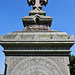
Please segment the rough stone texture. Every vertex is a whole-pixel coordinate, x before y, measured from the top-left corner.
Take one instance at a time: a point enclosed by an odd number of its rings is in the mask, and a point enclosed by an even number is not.
[[[3,40],[13,40],[11,39],[16,40],[17,40],[17,37],[19,41],[19,39],[22,40],[28,40],[26,39],[30,40],[28,39],[32,40],[36,40],[35,38],[39,39],[38,40],[39,41],[40,40],[44,40],[42,41],[47,40],[45,41],[49,40],[53,40],[51,39],[56,40],[56,39],[61,40],[74,40],[74,36],[72,35],[70,36],[66,34],[68,33],[55,31],[51,31],[47,32],[49,31],[43,32],[26,32],[23,30],[18,32],[8,33],[5,37],[4,35]],[[2,38],[1,37],[1,39],[2,39]]]
[[[52,30],[48,32],[49,31],[45,32],[27,32],[23,30],[21,31],[10,33],[9,33],[5,36],[1,36],[0,43],[3,47],[4,48],[3,52],[4,52],[6,57],[5,66],[6,66],[5,69],[5,74],[8,75],[70,75],[69,68],[68,63],[69,65],[69,54],[71,51],[70,49],[71,47],[74,43],[74,37],[73,35],[69,36],[66,34],[68,33],[55,31]]]
[[[50,31],[51,29],[50,28],[52,21],[53,18],[49,16],[45,16],[46,14],[47,13],[42,10],[42,6],[45,5],[46,6],[48,2],[48,0],[27,0],[30,7],[31,4],[33,7],[33,11],[32,9],[29,13],[29,16],[22,17],[23,24],[25,28],[24,30],[27,31]]]
[[[31,30],[29,31],[34,31],[32,30],[37,31],[49,31],[50,28],[49,27],[51,26],[52,20],[54,18],[47,16],[42,16],[44,15],[35,14],[37,15],[29,16],[22,17],[22,19],[24,27],[26,27],[26,31]]]
[[[15,56],[17,57],[13,56],[7,56],[6,59],[6,63],[8,68],[7,71],[7,75],[70,75],[69,70],[68,63],[69,65],[69,58],[66,56],[62,57],[64,56],[54,56],[48,57],[50,56],[43,57],[45,56],[41,57],[35,57],[37,56],[34,57],[30,56],[32,57],[25,56],[27,57],[23,56]]]
[[[47,4],[48,2],[48,0],[28,0],[28,4],[31,5],[33,5],[33,10],[30,12],[29,13],[30,16],[23,17],[22,20],[25,28],[23,30],[15,32],[9,33],[8,34],[4,36],[0,35],[0,43],[4,49],[3,52],[4,52],[6,57],[5,60],[5,74],[3,75],[70,75],[69,68],[68,63],[69,65],[69,54],[71,51],[70,49],[74,43],[74,36],[72,35],[70,36],[66,34],[68,33],[63,32],[55,31],[51,29],[50,28],[52,21],[53,18],[45,15],[47,13],[42,10],[42,6]]]
[[[48,0],[27,0],[30,7],[31,4],[33,6],[33,10],[29,12],[29,15],[33,15],[37,14],[44,15],[47,13],[42,10],[42,6],[45,5],[46,6],[48,2]]]

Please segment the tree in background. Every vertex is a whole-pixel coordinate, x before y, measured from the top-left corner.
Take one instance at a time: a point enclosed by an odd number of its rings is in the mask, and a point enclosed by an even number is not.
[[[75,75],[75,56],[74,55],[70,55],[70,66],[69,64],[70,68],[70,71],[71,75]]]

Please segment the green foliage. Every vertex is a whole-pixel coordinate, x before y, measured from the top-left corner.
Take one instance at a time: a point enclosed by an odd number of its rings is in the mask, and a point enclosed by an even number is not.
[[[71,75],[75,75],[75,56],[74,55],[70,55],[70,66],[69,64],[70,68],[70,71]]]

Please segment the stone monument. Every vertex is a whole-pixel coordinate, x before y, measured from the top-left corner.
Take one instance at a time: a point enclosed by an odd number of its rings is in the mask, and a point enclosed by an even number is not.
[[[25,28],[23,30],[15,32],[9,33],[5,36],[0,35],[0,43],[3,48],[4,48],[3,52],[5,53],[5,75],[70,75],[69,66],[68,67],[69,61],[69,54],[71,51],[70,49],[74,43],[74,36],[72,35],[70,36],[66,34],[68,33],[57,31],[55,31],[51,29],[50,28],[52,21],[53,18],[48,16],[46,16],[46,12],[42,10],[42,6],[44,5],[46,6],[48,2],[48,0],[27,0],[30,7],[31,4],[33,6],[33,10],[29,12],[29,16],[22,17],[23,24]]]

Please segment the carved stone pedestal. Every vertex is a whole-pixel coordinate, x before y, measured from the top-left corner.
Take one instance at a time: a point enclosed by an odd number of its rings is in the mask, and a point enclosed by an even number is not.
[[[6,65],[5,75],[70,75],[69,68],[69,53],[71,52],[70,47],[74,44],[74,40],[73,35],[69,36],[64,32],[51,31],[43,32],[28,32],[18,31],[20,32],[9,33],[5,36],[0,36],[1,37],[0,42],[0,44],[4,47],[4,51],[3,52],[5,53],[6,59],[5,63]]]
[[[72,35],[70,36],[66,34],[68,33],[63,32],[55,31],[51,29],[50,28],[52,21],[53,18],[48,16],[45,16],[46,14],[47,13],[42,10],[42,6],[47,4],[48,2],[48,0],[27,0],[29,5],[31,5],[33,6],[33,10],[29,12],[29,16],[22,17],[23,24],[25,28],[23,30],[15,32],[9,33],[5,36],[0,35],[0,43],[3,47],[4,48],[3,52],[5,53],[5,75],[70,75],[69,66],[69,54],[71,51],[70,49],[74,43],[74,36]]]

